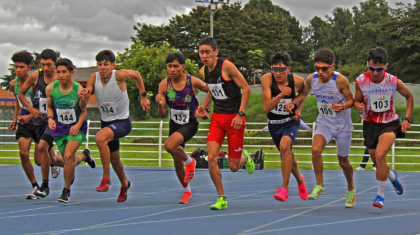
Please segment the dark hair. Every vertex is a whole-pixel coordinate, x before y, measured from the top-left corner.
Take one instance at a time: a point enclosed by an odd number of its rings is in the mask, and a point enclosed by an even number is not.
[[[40,58],[46,60],[50,59],[55,63],[57,60],[57,55],[55,51],[51,49],[46,49],[42,51],[40,55]]]
[[[333,64],[335,60],[335,56],[333,51],[329,49],[321,49],[316,52],[315,51],[314,60],[315,63],[318,62],[326,63],[330,65],[332,65]]]
[[[74,67],[72,61],[70,59],[64,58],[62,58],[58,60],[55,65],[56,65],[56,69],[59,66],[65,66],[70,72],[73,71]]]
[[[18,62],[22,62],[26,64],[28,67],[31,64],[34,58],[33,55],[25,50],[24,50],[14,53],[12,57],[11,58],[14,63]]]
[[[115,63],[115,57],[114,53],[110,50],[103,50],[101,51],[97,54],[95,59],[96,59],[97,62],[106,61],[108,61],[112,63]]]
[[[279,52],[278,52],[269,60],[271,60],[271,64],[273,65],[282,63],[287,66],[290,66],[291,61],[291,57],[290,56],[287,52],[281,51]]]
[[[206,37],[204,38],[200,41],[200,42],[199,46],[206,45],[210,46],[213,50],[219,49],[217,47],[217,43],[215,39],[211,37]]]
[[[368,54],[367,60],[368,62],[372,60],[373,63],[378,64],[376,63],[386,64],[387,62],[387,53],[385,49],[381,47],[377,46],[379,47],[369,49]]]
[[[173,52],[168,55],[166,59],[166,63],[171,63],[175,61],[175,60],[179,62],[180,64],[184,65],[185,63],[185,58],[183,54],[179,51],[175,51],[177,52]]]

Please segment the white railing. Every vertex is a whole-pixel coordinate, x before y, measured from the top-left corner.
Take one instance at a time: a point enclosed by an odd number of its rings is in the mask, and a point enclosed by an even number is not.
[[[169,137],[161,135],[163,131],[168,131],[170,128],[163,128],[164,125],[168,125],[168,123],[163,121],[157,122],[151,122],[143,121],[137,122],[133,121],[133,127],[137,124],[156,124],[157,128],[140,128],[132,127],[133,131],[149,130],[158,131],[159,135],[129,135],[124,138],[157,138],[159,143],[121,143],[122,146],[154,146],[157,150],[147,151],[138,151],[120,150],[120,153],[158,153],[158,159],[144,158],[121,158],[121,160],[144,161],[158,161],[158,166],[162,167],[162,161],[172,161],[172,159],[166,159],[162,158],[162,154],[167,153],[164,149],[164,143],[163,139],[167,139]],[[420,165],[420,163],[406,163],[396,162],[396,157],[420,157],[420,147],[414,147],[396,146],[396,144],[409,141],[410,142],[416,142],[420,143],[420,139],[396,139],[396,143],[392,146],[391,153],[387,156],[392,158],[392,168],[395,168],[395,165]],[[98,124],[101,122],[88,120],[88,127],[87,138],[88,140],[85,144],[86,148],[90,145],[96,145],[96,142],[89,142],[89,137],[94,137],[95,135],[88,134],[92,130],[100,130],[100,127],[91,127],[91,124]],[[408,155],[396,154],[395,149],[410,149],[419,150],[417,154]],[[250,147],[261,148],[276,148],[275,144],[265,145],[256,145],[244,144],[245,149]],[[254,139],[263,140],[271,140],[271,137],[245,137],[245,141]],[[313,145],[301,145],[295,142],[292,148],[311,148]],[[203,147],[206,148],[206,144],[193,144],[191,140],[185,146]],[[312,132],[312,137],[297,137],[296,140],[311,140],[313,144],[314,132]],[[246,124],[249,126],[265,126],[267,123],[255,123],[251,122]],[[362,145],[351,145],[352,149],[363,149],[366,147]],[[295,156],[311,156],[311,153],[294,153]],[[205,139],[208,137],[204,135],[196,135],[194,139]],[[18,152],[18,149],[8,150],[2,150],[0,147],[0,152]],[[0,144],[8,144],[17,145],[16,140],[11,142],[0,142]],[[0,134],[0,137],[14,137],[14,134]],[[0,157],[0,159],[21,159],[18,157]],[[246,129],[246,132],[257,131],[258,133],[262,129]],[[336,144],[330,144],[325,147],[328,148],[335,148]],[[312,164],[312,161],[297,161],[300,163]],[[363,141],[363,138],[353,137],[352,141],[356,140]],[[199,126],[209,125],[209,122],[201,122]],[[362,154],[349,154],[349,156],[362,156],[365,154],[361,153]],[[265,155],[279,155],[279,153],[270,153],[266,152]],[[268,163],[279,163],[282,161],[264,161]],[[326,164],[337,164],[337,160],[333,162],[323,162]],[[410,131],[406,133],[413,133],[420,134],[420,131]],[[315,129],[316,124],[317,123],[307,124]],[[354,130],[353,133],[362,133],[362,130]],[[325,156],[334,156],[337,154],[322,154]],[[10,123],[10,121],[0,121],[0,123]],[[356,123],[352,126],[361,126],[362,124]],[[413,124],[412,127],[420,127],[418,124]],[[208,127],[207,129],[199,129],[199,131],[208,131]],[[300,132],[311,132],[308,130],[300,130]],[[353,164],[361,164],[361,162],[350,162]],[[0,127],[0,129],[7,129],[7,127]],[[98,150],[90,150],[93,152],[98,152]]]

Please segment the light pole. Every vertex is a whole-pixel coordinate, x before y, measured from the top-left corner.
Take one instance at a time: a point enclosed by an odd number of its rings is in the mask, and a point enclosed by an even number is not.
[[[214,13],[218,10],[217,5],[220,4],[229,4],[230,0],[195,0],[195,2],[203,3],[207,3],[211,6],[209,7],[210,17],[210,37],[213,37],[213,21]]]

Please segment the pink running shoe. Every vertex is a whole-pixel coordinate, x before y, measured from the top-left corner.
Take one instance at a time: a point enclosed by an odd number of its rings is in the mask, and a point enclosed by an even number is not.
[[[274,197],[276,200],[283,201],[287,201],[288,199],[288,192],[285,188],[281,188],[277,187],[277,189],[278,189],[274,195]]]
[[[307,200],[308,198],[308,192],[305,185],[305,179],[304,175],[301,175],[301,177],[303,181],[301,184],[298,184],[299,195],[302,200]]]

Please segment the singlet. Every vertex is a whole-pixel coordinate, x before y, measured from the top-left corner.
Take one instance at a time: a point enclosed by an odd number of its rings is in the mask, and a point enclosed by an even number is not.
[[[191,75],[188,74],[185,87],[180,91],[176,91],[173,86],[170,76],[167,79],[167,90],[165,96],[168,105],[170,109],[170,122],[173,122],[177,124],[183,125],[196,120],[195,113],[197,109],[199,104],[197,99],[196,99],[192,85],[191,79]]]
[[[224,58],[218,58],[216,66],[213,71],[209,71],[207,66],[204,67],[204,78],[205,82],[209,88],[209,92],[211,92],[214,103],[213,110],[214,113],[225,114],[233,114],[238,113],[241,105],[241,99],[242,97],[241,90],[233,80],[228,81],[224,79],[222,75],[222,71],[223,65],[226,60],[231,60]]]
[[[126,119],[129,117],[129,100],[127,90],[121,91],[117,83],[115,74],[116,70],[113,70],[109,82],[104,86],[102,85],[101,78],[98,71],[96,72],[95,93],[95,97],[97,101],[99,110],[101,114],[101,120],[107,122]]]
[[[377,83],[372,81],[370,77],[370,73],[369,71],[357,77],[356,84],[360,89],[363,95],[363,103],[365,107],[364,113],[360,115],[365,121],[377,123],[388,123],[398,119],[398,115],[395,110],[394,101],[394,94],[397,90],[398,81],[398,77],[395,76],[386,72],[385,72],[383,80]]]
[[[351,117],[351,109],[346,109],[339,113],[334,112],[331,106],[332,103],[339,104],[345,104],[347,101],[346,97],[338,91],[336,81],[337,77],[341,73],[335,72],[332,78],[327,83],[323,84],[319,83],[318,73],[316,71],[313,75],[313,77],[311,85],[315,95],[317,103],[319,114],[316,121],[317,123],[321,123],[333,129],[340,131],[352,131],[353,129]]]
[[[39,73],[38,80],[34,88],[33,107],[41,112],[42,116],[41,118],[33,118],[33,124],[36,125],[41,125],[46,122],[48,121],[47,118],[47,105],[45,89],[49,85],[45,83],[43,70],[41,69],[38,70]]]
[[[287,78],[288,82],[288,83],[287,87],[291,88],[292,91],[290,95],[282,98],[277,105],[271,112],[267,113],[267,119],[270,120],[277,120],[288,119],[292,118],[297,107],[296,103],[295,106],[293,110],[293,114],[290,113],[285,110],[286,105],[290,103],[295,97],[296,95],[294,79],[293,74],[289,73]],[[274,74],[272,74],[271,96],[273,98],[280,94],[281,92],[275,79]]]
[[[54,137],[62,135],[68,135],[71,127],[75,125],[78,122],[81,110],[79,104],[78,90],[80,85],[78,82],[74,82],[72,90],[67,94],[62,94],[59,90],[59,82],[60,81],[56,80],[53,87],[52,96],[54,108],[54,115],[53,119],[56,121],[56,126],[55,130],[51,130],[51,136]],[[87,123],[85,119],[79,131],[87,134]]]
[[[15,80],[15,86],[14,93],[16,96],[16,98],[21,109],[19,116],[25,115],[29,115],[31,114],[27,109],[25,106],[23,106],[19,99],[18,100],[17,96],[20,91],[20,89],[18,85],[18,77],[16,77]],[[26,93],[25,96],[26,99],[32,107],[32,105],[33,94],[30,88]],[[29,124],[33,124],[33,122],[34,121],[30,120],[26,123]]]

